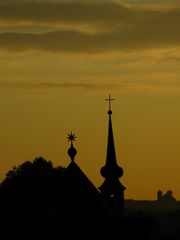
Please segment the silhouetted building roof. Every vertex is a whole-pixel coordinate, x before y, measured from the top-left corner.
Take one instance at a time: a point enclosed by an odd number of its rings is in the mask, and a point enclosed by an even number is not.
[[[97,189],[88,178],[80,168],[75,162],[71,162],[66,169],[65,174],[66,181],[68,182],[68,187],[72,195],[73,193],[74,195],[73,201],[76,197],[78,202],[79,201],[79,197],[82,204],[81,206],[82,208],[83,204],[87,204],[90,206],[85,206],[89,208],[88,209],[92,208],[91,211],[91,215],[94,211],[97,215],[98,211],[99,213],[104,215],[104,217],[113,217],[113,213],[108,206],[101,197],[98,190]]]
[[[68,208],[69,216],[74,223],[71,227],[73,228],[73,231],[77,231],[77,227],[78,227],[80,223],[80,234],[88,234],[88,239],[96,237],[100,238],[104,236],[105,237],[113,233],[109,231],[109,227],[113,228],[112,227],[115,220],[113,214],[107,204],[103,200],[100,195],[98,191],[84,173],[76,163],[73,160],[66,169],[65,174],[65,178],[67,190],[67,194],[66,195]]]

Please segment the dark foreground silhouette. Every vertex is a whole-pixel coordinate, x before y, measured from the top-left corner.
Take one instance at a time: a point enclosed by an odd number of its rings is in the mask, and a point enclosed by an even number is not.
[[[101,197],[99,192],[80,169],[76,163],[72,161],[67,168],[59,167],[53,167],[52,163],[40,157],[31,162],[27,161],[20,165],[20,166],[9,171],[1,185],[1,194],[0,198],[1,214],[1,233],[5,235],[8,240],[11,237],[19,239],[80,239],[126,239],[133,238],[138,235],[139,239],[151,239],[153,225],[150,218],[132,218],[118,217]]]
[[[109,214],[105,206],[102,202],[98,192],[80,169],[74,162],[71,162],[67,168],[58,167],[54,168],[51,162],[47,161],[42,158],[38,158],[31,162],[29,161],[24,163],[17,168],[10,170],[1,185],[1,232],[4,231],[6,235],[24,239],[38,237],[49,237],[49,239],[55,239],[57,235],[61,239],[91,239],[95,236],[99,237],[108,236],[113,220]]]
[[[96,238],[103,239],[153,239],[180,239],[180,211],[163,212],[141,211],[133,209],[127,211],[127,216],[121,217],[115,214],[101,196],[99,192],[90,181],[75,162],[71,162],[67,168],[59,167],[53,167],[52,162],[39,157],[32,161],[26,161],[18,167],[15,167],[7,173],[6,177],[2,183],[0,189],[0,229],[1,233],[8,239],[11,237],[19,239],[92,239]]]

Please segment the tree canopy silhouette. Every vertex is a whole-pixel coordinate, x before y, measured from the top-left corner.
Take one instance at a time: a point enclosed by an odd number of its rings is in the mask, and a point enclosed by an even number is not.
[[[65,168],[59,167],[54,168],[52,162],[41,157],[37,157],[32,161],[27,161],[23,163],[17,167],[13,167],[7,174],[1,185],[1,189],[2,199],[5,199],[4,204],[10,201],[13,206],[11,207],[15,210],[17,206],[21,204],[22,202],[27,204],[29,202],[29,206],[35,207],[38,203],[42,205],[45,200],[44,196],[47,197],[49,192],[57,183],[57,177],[60,178],[64,169]]]
[[[57,192],[61,192],[60,183],[62,186],[62,180],[64,169],[63,167],[53,167],[52,162],[41,157],[37,157],[32,161],[26,161],[18,166],[13,168],[7,172],[6,176],[1,185],[1,222],[4,221],[4,226],[15,228],[19,226],[23,227],[27,231],[27,227],[30,223],[32,228],[37,232],[45,228],[49,229],[55,225],[57,221],[56,216],[52,215],[57,212],[57,204],[53,201],[56,197]],[[48,229],[47,231],[42,230],[47,233]]]

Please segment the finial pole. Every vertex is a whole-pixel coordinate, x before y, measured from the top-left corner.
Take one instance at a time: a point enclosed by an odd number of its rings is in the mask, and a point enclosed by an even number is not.
[[[104,99],[109,102],[109,107],[108,114],[112,114],[111,105],[111,101],[116,100],[110,97],[112,96],[110,94],[108,99]]]

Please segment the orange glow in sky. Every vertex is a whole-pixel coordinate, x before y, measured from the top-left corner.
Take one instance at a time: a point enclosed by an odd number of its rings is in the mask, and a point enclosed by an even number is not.
[[[80,167],[94,184],[98,187],[103,181],[99,171],[105,162],[106,156],[108,117],[107,113],[108,104],[105,100],[110,93],[115,100],[112,104],[113,113],[112,117],[117,160],[124,170],[124,174],[120,181],[126,186],[125,198],[144,199],[155,199],[157,190],[165,191],[172,190],[175,198],[180,199],[180,176],[179,172],[180,166],[180,70],[179,66],[180,58],[180,4],[176,1],[146,1],[138,1],[128,1],[128,5],[121,1],[58,1],[54,2],[48,1],[22,3],[11,1],[5,2],[0,0],[0,132],[0,180],[4,178],[7,171],[27,160],[32,160],[39,156],[52,161],[54,165],[67,166],[70,161],[67,152],[69,145],[66,138],[67,134],[72,131],[77,135],[75,146],[78,152],[76,160]]]

